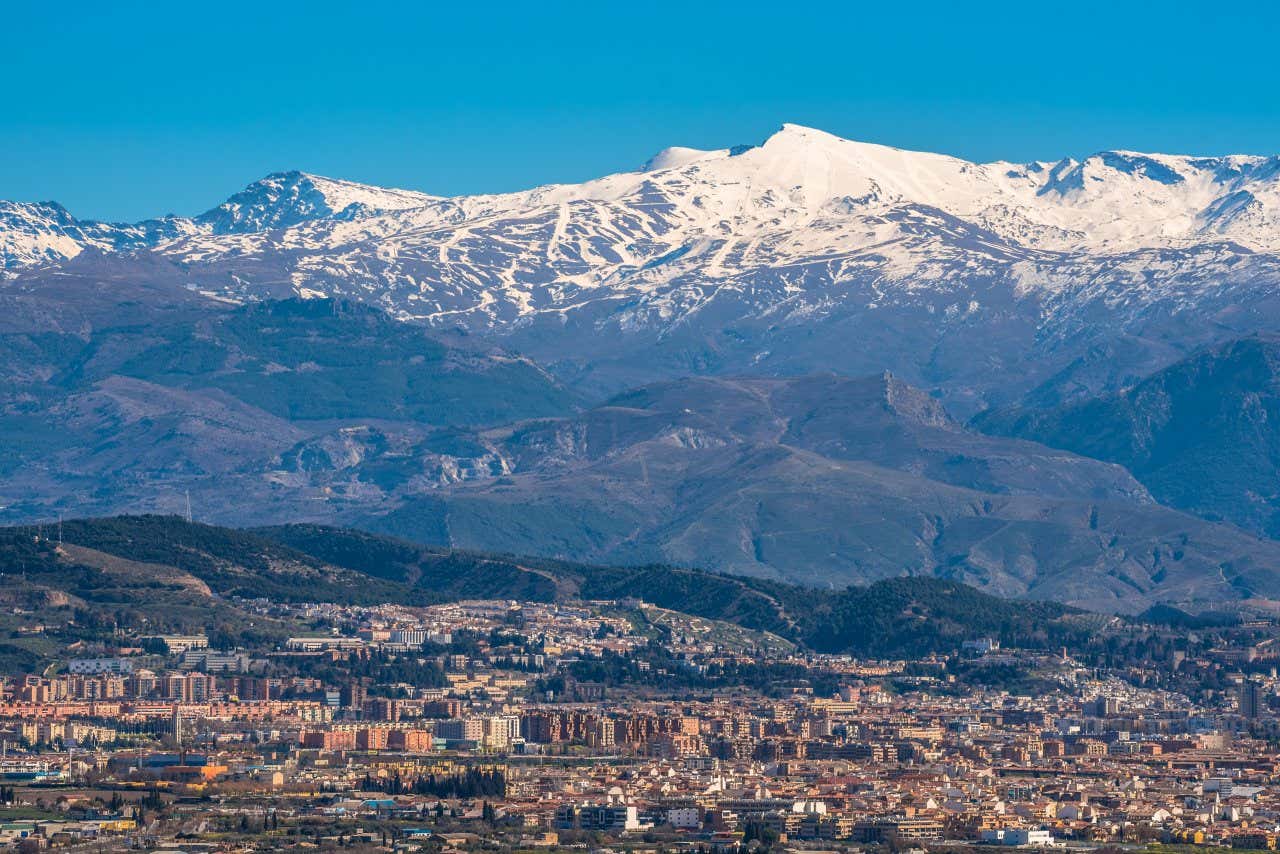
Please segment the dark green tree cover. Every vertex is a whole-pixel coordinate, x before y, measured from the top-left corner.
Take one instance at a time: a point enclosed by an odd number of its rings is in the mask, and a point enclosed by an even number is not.
[[[325,659],[301,659],[292,665],[292,670],[299,676],[318,679],[330,685],[345,684],[351,681],[369,680],[376,686],[370,693],[377,696],[376,685],[403,683],[410,684],[420,687],[445,687],[448,683],[445,674],[433,660],[420,660],[415,657],[374,652],[367,656],[353,656],[342,662],[335,662]]]
[[[54,544],[40,535],[50,533],[37,527],[17,528],[18,527],[0,528],[0,552],[4,557],[0,570],[9,575],[18,575],[27,571],[39,571],[44,568],[57,566],[58,560]]]
[[[1058,603],[1003,600],[957,582],[921,577],[909,577],[881,581],[864,588],[851,587],[834,595],[796,589],[791,600],[803,626],[800,638],[807,646],[822,652],[858,651],[872,656],[945,652],[959,647],[963,640],[986,636],[1001,640],[1005,645],[1031,649],[1054,649],[1065,645],[1073,648],[1086,641],[1091,633],[1062,618],[1078,611]]]
[[[263,597],[279,601],[326,601],[356,604],[389,602],[422,603],[425,598],[415,589],[336,569],[320,559],[249,532],[195,523],[190,524],[174,516],[143,515],[67,521],[62,525],[62,537],[67,542],[130,560],[172,566],[203,580],[216,594],[249,598]],[[24,545],[15,557],[19,560],[45,557],[34,564],[44,573],[59,576],[62,588],[92,601],[123,601],[96,593],[106,578],[98,570],[53,559]],[[0,549],[6,549],[15,540],[34,539],[37,529],[29,527],[5,529],[12,534],[0,543]],[[15,559],[0,557],[0,566],[11,567]],[[167,586],[155,583],[157,594]]]
[[[395,538],[319,525],[287,525],[260,529],[255,533],[335,565],[377,578],[386,579],[413,586],[425,598],[438,602],[453,601],[460,598],[508,598],[530,601],[550,602],[560,598],[569,579],[547,572],[523,559],[506,556],[476,554],[415,544]]]
[[[711,665],[705,671],[692,669],[683,662],[671,656],[661,644],[656,643],[625,656],[609,651],[598,658],[584,658],[569,665],[567,672],[577,681],[602,683],[609,686],[642,685],[667,688],[677,687],[706,689],[743,686],[755,689],[766,694],[788,694],[792,688],[809,688],[816,694],[827,696],[838,690],[840,680],[834,675],[797,665],[774,662],[734,662]],[[538,684],[539,689],[563,694],[567,687],[562,677],[552,677]]]
[[[362,790],[384,792],[391,795],[406,794],[426,795],[442,798],[504,798],[506,793],[505,774],[499,769],[488,769],[470,768],[465,771],[450,775],[418,775],[408,780],[402,779],[398,773],[386,778],[379,778],[366,774],[362,784]]]
[[[769,850],[779,842],[779,834],[774,830],[770,828],[762,821],[758,819],[748,819],[743,826],[743,835],[742,842],[744,846],[754,842],[763,850]]]

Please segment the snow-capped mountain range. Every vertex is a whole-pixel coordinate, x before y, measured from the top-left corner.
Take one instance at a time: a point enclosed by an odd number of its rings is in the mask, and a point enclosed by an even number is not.
[[[1188,607],[1280,597],[1280,545],[1218,520],[1280,537],[1280,499],[1266,473],[1279,470],[1280,342],[1280,321],[1280,157],[1151,155],[1120,151],[1052,163],[982,163],[855,142],[789,124],[759,145],[720,150],[666,149],[635,171],[514,193],[446,198],[289,172],[268,175],[204,214],[121,225],[80,220],[55,203],[0,202],[0,522],[173,509],[182,495],[234,525],[303,520],[369,527],[425,542],[590,561],[687,563],[837,585],[909,571],[954,577],[1001,594],[1041,595],[1118,611],[1165,601]],[[1044,437],[1074,449],[1086,435],[1089,458],[1025,441]]]
[[[786,124],[760,145],[708,151],[670,147],[636,170],[574,185],[552,185],[515,193],[447,198],[371,187],[294,172],[270,175],[196,218],[167,217],[130,226],[78,221],[57,204],[0,203],[0,256],[6,277],[35,286],[50,269],[65,268],[87,275],[102,255],[147,259],[136,275],[165,278],[192,291],[232,300],[299,295],[353,297],[381,306],[402,319],[504,336],[588,383],[612,388],[639,363],[669,363],[659,374],[685,370],[892,369],[954,397],[970,369],[954,365],[947,351],[953,347],[978,360],[972,371],[1009,377],[1035,348],[1037,369],[1015,383],[1022,392],[1086,357],[1090,347],[1111,348],[1138,339],[1142,367],[1169,361],[1167,336],[1150,328],[1155,321],[1193,326],[1171,346],[1180,351],[1214,337],[1201,320],[1243,333],[1273,321],[1261,307],[1280,283],[1280,156],[1198,157],[1107,151],[1079,161],[986,164],[842,139],[817,130]],[[905,347],[911,357],[864,358],[868,349]],[[1092,391],[1120,380],[1078,379]],[[854,338],[866,344],[841,362]],[[812,339],[802,353],[796,336]]]

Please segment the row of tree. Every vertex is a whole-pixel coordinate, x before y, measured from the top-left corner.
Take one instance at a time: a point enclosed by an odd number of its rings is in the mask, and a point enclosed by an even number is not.
[[[506,793],[505,774],[499,769],[489,769],[469,768],[464,772],[447,775],[428,774],[415,776],[410,779],[404,779],[397,773],[389,778],[376,778],[366,774],[363,785],[365,791],[378,791],[393,795],[404,794],[426,795],[444,798],[503,798]]]

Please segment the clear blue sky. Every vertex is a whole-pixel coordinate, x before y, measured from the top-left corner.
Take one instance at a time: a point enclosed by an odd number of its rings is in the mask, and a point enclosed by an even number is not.
[[[61,201],[79,216],[120,219],[202,211],[266,172],[294,168],[361,181],[446,194],[505,190],[633,168],[658,149],[675,144],[713,148],[761,140],[785,120],[820,127],[842,136],[981,159],[1048,159],[1112,148],[1200,153],[1280,153],[1280,14],[1271,3],[1152,3],[1120,12],[1103,3],[852,2],[620,3],[489,2],[349,3],[208,2],[185,4],[111,2],[39,4],[16,0],[0,15],[0,70],[6,83],[0,117],[0,198]]]

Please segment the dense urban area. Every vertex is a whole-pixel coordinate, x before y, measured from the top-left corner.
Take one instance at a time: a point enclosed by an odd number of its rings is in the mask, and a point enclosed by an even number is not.
[[[562,847],[618,851],[876,848],[896,851],[974,846],[1274,848],[1280,827],[1275,628],[1267,620],[1157,626],[1103,617],[1087,643],[1075,649],[1011,649],[997,637],[970,636],[951,649],[894,661],[811,652],[780,636],[660,607],[638,598],[543,603],[494,598],[429,605],[360,605],[242,598],[226,604],[255,619],[297,627],[292,637],[254,642],[252,622],[232,636],[217,628],[190,634],[151,634],[76,610],[68,621],[92,624],[36,672],[14,673],[0,690],[0,844],[19,850],[543,850]],[[71,636],[14,606],[9,637]]]

